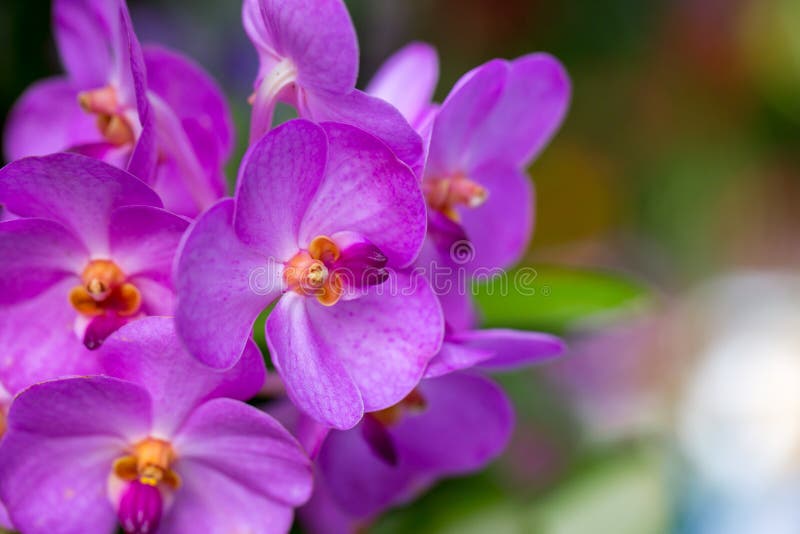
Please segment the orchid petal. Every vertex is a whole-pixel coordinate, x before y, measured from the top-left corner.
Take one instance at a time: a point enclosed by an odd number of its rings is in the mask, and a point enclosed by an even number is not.
[[[0,170],[0,203],[6,205],[11,212],[20,217],[40,217],[56,221],[64,225],[82,239],[88,249],[95,255],[108,253],[108,230],[111,213],[116,208],[127,205],[146,205],[160,207],[161,203],[157,195],[136,177],[105,163],[83,156],[72,154],[55,154],[50,156],[25,158],[11,163]]]
[[[51,78],[37,82],[27,89],[15,104],[8,117],[4,132],[4,154],[9,161],[29,156],[45,155],[66,150],[77,145],[95,144],[103,140],[97,127],[95,117],[81,109],[77,102],[79,88],[74,82],[65,78]]]
[[[336,428],[345,429],[355,426],[363,415],[364,405],[359,391],[341,360],[330,354],[317,333],[307,306],[306,298],[294,293],[287,293],[278,302],[266,321],[266,335],[271,357],[276,368],[283,379],[289,397],[298,408],[316,420]],[[311,305],[318,305],[315,300]]]
[[[279,261],[288,261],[299,249],[298,237],[303,218],[323,180],[328,153],[326,136],[322,128],[306,120],[294,120],[279,127],[272,131],[251,148],[242,165],[236,196],[235,226],[237,235],[243,242],[259,249],[267,256]]]
[[[372,288],[366,295],[354,300],[342,301],[331,307],[325,307],[309,298],[306,304],[308,318],[323,357],[341,362],[360,391],[366,411],[376,411],[392,406],[404,398],[418,383],[429,361],[439,350],[442,340],[444,325],[438,301],[425,280],[404,274],[394,273],[383,285]]]
[[[251,493],[288,507],[299,506],[309,498],[311,491],[311,463],[298,442],[291,434],[269,415],[243,403],[227,399],[214,399],[204,404],[194,411],[175,438],[175,445],[181,452],[180,465],[189,471],[198,463],[221,472],[234,482],[249,489]]]
[[[536,156],[555,134],[566,114],[570,97],[569,79],[562,65],[549,54],[538,53],[528,55],[509,62],[509,72],[502,96],[474,136],[469,151],[471,168],[489,161],[501,161],[511,164],[523,166]]]
[[[415,127],[431,104],[439,75],[439,62],[436,49],[425,43],[415,42],[407,45],[393,55],[383,64],[367,87],[366,92],[371,95],[382,99],[396,107],[409,123]]]
[[[484,165],[473,172],[472,177],[489,192],[487,200],[481,205],[475,208],[463,208],[459,210],[466,233],[474,248],[474,258],[463,266],[474,272],[479,269],[490,274],[494,269],[507,267],[518,261],[528,247],[534,224],[534,196],[533,185],[529,177],[522,172],[506,165],[493,163]]]
[[[318,235],[330,235],[343,231],[357,232],[374,244],[389,260],[389,266],[400,267],[408,265],[417,255],[424,239],[426,215],[424,202],[418,181],[406,166],[399,162],[387,147],[377,139],[353,127],[341,124],[327,123],[323,125],[329,140],[328,160],[325,178],[307,210],[299,231],[301,244],[305,245]]]
[[[68,298],[69,292],[78,282],[77,276],[75,280],[68,279],[54,285],[34,298],[3,309],[3,319],[0,323],[0,344],[3,348],[3,356],[0,360],[0,381],[11,391],[17,391],[34,383],[63,376],[97,374],[99,369],[96,357],[85,347],[75,331],[76,311],[70,304]]]
[[[72,233],[59,223],[44,219],[34,218],[30,219],[19,219],[0,223],[0,304],[9,305],[34,297],[65,278],[71,278],[78,282],[76,277],[89,260],[89,253],[80,241]]]
[[[501,97],[508,77],[508,66],[501,60],[492,60],[469,74],[469,81],[461,84],[458,89],[454,89],[442,105],[434,122],[431,137],[428,159],[425,172],[426,177],[440,178],[467,171],[467,165],[469,161],[469,152],[475,133],[487,118],[487,114],[497,103]]]
[[[243,11],[243,19],[245,30],[262,58],[262,77],[266,74],[263,67],[270,66],[276,57],[290,59],[297,69],[297,82],[304,87],[344,93],[354,88],[358,71],[358,48],[355,31],[344,3],[340,0],[245,0]]]
[[[387,144],[393,153],[416,173],[420,173],[423,165],[423,146],[421,137],[393,105],[355,89],[345,94],[318,91],[305,95],[304,107],[301,111],[301,116],[307,117],[317,122],[331,122],[351,125],[377,137]]]
[[[225,198],[202,215],[189,229],[178,252],[175,273],[176,291],[178,298],[175,316],[177,330],[190,352],[203,363],[219,368],[228,368],[235,364],[245,348],[257,315],[279,295],[282,289],[281,266],[270,264],[265,256],[240,242],[233,229],[234,200]]]
[[[154,406],[154,429],[162,435],[170,436],[177,430],[189,413],[207,399],[223,395],[245,401],[255,395],[264,383],[266,372],[260,352],[252,341],[248,341],[243,356],[232,370],[224,372],[203,365],[186,352],[175,332],[172,319],[161,317],[147,317],[128,324],[106,340],[97,355],[106,374],[139,384],[149,392]]]

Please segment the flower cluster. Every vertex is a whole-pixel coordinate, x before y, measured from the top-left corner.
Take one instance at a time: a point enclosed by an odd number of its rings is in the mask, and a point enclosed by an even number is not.
[[[471,274],[514,264],[526,248],[533,222],[533,190],[524,170],[556,131],[569,105],[569,84],[562,66],[546,53],[489,62],[464,75],[441,105],[431,101],[438,75],[437,53],[425,44],[411,44],[389,59],[364,92],[356,89],[359,44],[342,0],[244,0],[243,25],[261,59],[253,94],[249,148],[240,166],[233,197],[226,197],[222,168],[233,149],[232,121],[219,88],[199,67],[176,52],[138,43],[124,0],[53,0],[54,32],[66,75],[36,83],[19,99],[6,125],[4,150],[11,163],[0,170],[0,511],[0,525],[27,533],[140,533],[233,532],[288,532],[297,507],[305,528],[322,532],[350,531],[444,477],[481,468],[502,451],[514,426],[510,402],[487,373],[548,360],[563,351],[561,340],[541,333],[477,329],[478,316],[462,283],[440,292],[429,280],[432,265]],[[273,113],[277,102],[295,107],[299,118],[274,126]],[[254,324],[265,315],[266,356],[253,341]],[[264,355],[275,369],[268,377]]]

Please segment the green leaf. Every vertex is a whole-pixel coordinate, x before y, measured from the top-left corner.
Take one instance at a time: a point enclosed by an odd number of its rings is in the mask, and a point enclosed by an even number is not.
[[[577,326],[579,322],[599,320],[611,313],[617,314],[647,303],[649,293],[643,285],[619,275],[603,272],[544,266],[519,268],[500,275],[487,282],[478,283],[473,289],[479,307],[484,316],[484,326],[539,330],[559,333]]]

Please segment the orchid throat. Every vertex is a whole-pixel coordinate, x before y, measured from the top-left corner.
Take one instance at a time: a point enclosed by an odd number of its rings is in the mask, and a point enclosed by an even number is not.
[[[97,126],[104,139],[113,146],[122,146],[132,144],[135,139],[135,133],[130,120],[125,116],[125,112],[118,100],[116,90],[113,86],[109,85],[104,87],[79,93],[78,98],[79,105],[87,112],[97,116]]]
[[[476,182],[458,173],[454,177],[426,179],[423,184],[423,191],[430,208],[443,214],[455,222],[460,222],[461,217],[457,209],[459,207],[476,208],[484,204],[488,198],[489,194],[488,190]]]

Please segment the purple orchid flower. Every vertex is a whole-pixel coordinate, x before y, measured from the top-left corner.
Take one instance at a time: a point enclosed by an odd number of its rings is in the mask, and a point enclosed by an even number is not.
[[[53,8],[55,37],[67,75],[38,82],[26,91],[12,110],[6,127],[4,151],[8,160],[69,150],[97,158],[125,169],[154,186],[172,211],[193,217],[224,194],[225,185],[222,166],[232,150],[232,124],[223,96],[212,80],[198,67],[178,54],[157,47],[141,48],[135,36],[125,2],[121,0],[55,0]]]
[[[151,317],[125,326],[107,341],[100,351],[104,376],[66,378],[37,384],[17,395],[8,416],[8,430],[0,446],[0,492],[15,526],[24,533],[112,533],[118,523],[128,533],[157,532],[162,534],[195,532],[200,525],[205,532],[289,532],[294,508],[307,500],[312,486],[310,462],[297,441],[270,416],[240,401],[253,396],[265,381],[264,362],[255,344],[250,341],[237,365],[224,373],[202,365],[184,351],[170,318]]]
[[[529,242],[533,226],[533,188],[523,169],[537,156],[557,130],[565,116],[570,96],[569,80],[563,68],[555,58],[543,53],[530,54],[511,61],[495,59],[469,72],[460,79],[438,111],[430,101],[437,79],[438,63],[435,51],[428,45],[413,43],[395,54],[379,71],[367,90],[395,105],[429,142],[428,153],[423,180],[423,188],[428,203],[430,240],[433,245],[421,260],[473,271],[508,267],[519,259]],[[474,250],[465,261],[454,257],[462,243],[470,243]]]
[[[330,432],[319,450],[315,491],[310,501],[299,513],[301,523],[312,532],[351,533],[388,508],[411,500],[443,477],[465,474],[482,468],[505,449],[513,430],[514,418],[511,404],[501,388],[485,377],[464,373],[455,373],[450,375],[422,381],[416,389],[400,403],[386,410],[368,414],[358,426],[350,430]]]
[[[301,117],[319,122],[331,121],[354,125],[385,141],[400,159],[416,170],[421,169],[423,152],[420,137],[396,109],[384,101],[355,89],[358,70],[358,44],[354,28],[344,3],[340,0],[244,0],[243,21],[245,29],[259,54],[260,67],[252,100],[251,144],[270,129],[276,103],[280,102],[292,105]]]
[[[257,315],[278,298],[266,322],[266,334],[271,356],[293,402],[311,417],[337,428],[351,428],[364,413],[393,406],[414,388],[441,343],[444,327],[439,303],[426,282],[400,271],[415,259],[425,235],[425,205],[416,176],[379,140],[353,126],[333,123],[316,124],[299,118],[274,129],[251,148],[241,168],[236,198],[223,200],[196,221],[181,245],[176,271],[178,301],[176,315],[177,328],[192,354],[213,367],[232,366],[243,349]]]
[[[173,295],[171,276],[172,261],[180,239],[189,222],[164,210],[156,193],[134,176],[98,160],[75,154],[56,155],[18,160],[0,169],[0,202],[19,218],[0,223],[0,303],[3,319],[0,323],[0,342],[4,355],[0,364],[0,379],[10,391],[17,391],[35,382],[70,374],[88,374],[96,371],[96,359],[87,349],[97,347],[110,333],[126,323],[145,315],[166,315],[172,313]]]

